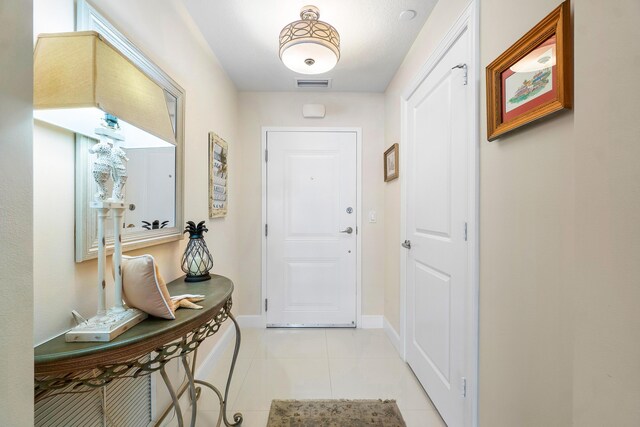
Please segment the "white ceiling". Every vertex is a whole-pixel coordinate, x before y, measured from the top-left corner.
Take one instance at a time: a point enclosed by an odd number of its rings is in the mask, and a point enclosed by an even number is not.
[[[389,83],[426,20],[437,0],[184,0],[184,4],[227,73],[240,91],[285,91],[296,90],[295,78],[331,78],[333,91],[383,92]],[[300,8],[309,3],[320,8],[320,19],[334,26],[341,36],[341,57],[336,67],[327,73],[313,76],[297,74],[287,69],[280,61],[278,55],[278,37],[281,29],[290,22],[299,19]],[[406,22],[399,21],[400,12],[408,9],[415,10],[418,14],[413,20]]]

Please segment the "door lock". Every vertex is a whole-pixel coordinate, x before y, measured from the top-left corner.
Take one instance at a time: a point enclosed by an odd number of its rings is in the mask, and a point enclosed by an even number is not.
[[[348,227],[344,230],[340,231],[340,233],[352,234],[353,233],[353,229],[352,227]]]
[[[411,244],[410,240],[405,240],[402,244],[401,242],[401,246],[407,249],[411,249]]]

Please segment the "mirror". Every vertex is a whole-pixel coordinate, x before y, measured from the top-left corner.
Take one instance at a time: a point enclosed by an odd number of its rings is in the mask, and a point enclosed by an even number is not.
[[[126,151],[128,175],[125,191],[125,202],[128,206],[124,219],[124,229],[122,234],[124,251],[160,244],[182,238],[183,212],[182,195],[183,171],[182,167],[184,124],[184,90],[151,61],[85,0],[79,0],[77,4],[77,31],[95,30],[119,50],[163,89],[167,106],[176,138],[176,145],[168,143],[148,143],[125,138],[122,148]],[[88,150],[99,141],[76,133],[76,263],[97,257],[97,214],[89,205],[98,188],[92,176],[93,155]],[[112,252],[113,240],[108,236],[113,236],[112,221],[107,221],[106,228],[108,252]]]

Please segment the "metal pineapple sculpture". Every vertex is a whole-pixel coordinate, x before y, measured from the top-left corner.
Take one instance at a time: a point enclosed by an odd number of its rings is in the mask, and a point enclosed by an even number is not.
[[[207,227],[204,225],[205,221],[201,221],[197,225],[192,221],[188,221],[184,233],[189,233],[189,241],[182,258],[181,268],[186,274],[185,282],[195,282],[207,280],[211,278],[209,272],[213,266],[213,261],[203,237],[204,233],[208,231]]]

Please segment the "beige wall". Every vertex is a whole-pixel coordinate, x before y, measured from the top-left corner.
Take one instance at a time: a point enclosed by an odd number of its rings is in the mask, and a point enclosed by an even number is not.
[[[637,102],[640,92],[637,85],[640,62],[640,2],[636,0],[577,0],[575,4],[575,109],[573,158],[574,164],[575,278],[571,296],[573,307],[573,422],[575,426],[640,426],[640,296],[640,154],[640,109]]]
[[[436,5],[404,60],[384,93],[385,111],[385,145],[390,145],[395,142],[399,143],[399,156],[403,156],[403,142],[400,138],[401,132],[400,102],[402,93],[421,68],[447,32],[468,4],[468,0],[441,0]],[[384,261],[384,316],[396,332],[400,333],[400,257],[401,241],[400,218],[400,179],[384,184],[384,198],[385,232],[384,241],[385,250]]]
[[[571,299],[575,213],[573,191],[574,179],[574,113],[566,112],[521,129],[490,143],[486,142],[486,123],[484,91],[485,80],[483,74],[481,80],[480,211],[480,421],[482,425],[501,426],[571,426]],[[481,70],[560,3],[556,0],[543,0],[532,3],[524,1],[485,0],[481,4]],[[526,7],[527,14],[519,13]]]
[[[383,314],[383,237],[384,233],[383,196],[381,189],[382,175],[382,153],[385,147],[384,132],[384,107],[382,94],[300,92],[296,93],[270,92],[241,92],[239,98],[239,139],[243,168],[237,179],[241,180],[241,191],[235,196],[241,199],[240,206],[242,227],[239,232],[239,240],[242,247],[243,266],[240,273],[241,287],[239,294],[243,314],[261,314],[261,237],[262,233],[261,214],[261,164],[263,157],[261,150],[261,126],[328,127],[362,127],[362,229],[362,314]],[[326,105],[326,117],[322,119],[303,119],[301,106],[306,103],[321,103]],[[367,217],[369,210],[378,211],[378,223],[369,223]]]
[[[575,95],[574,110],[529,126],[491,143],[481,143],[481,177],[480,420],[484,425],[575,426],[631,426],[640,425],[640,317],[636,306],[640,298],[639,278],[640,227],[635,226],[640,213],[640,169],[636,164],[640,156],[637,96],[640,91],[627,83],[635,80],[640,59],[639,36],[640,3],[635,0],[594,0],[574,2]],[[482,1],[481,34],[482,66],[489,63],[523,33],[560,3],[556,0],[534,2],[488,0]],[[482,142],[486,131],[482,115]],[[487,30],[501,27],[501,32]],[[526,7],[528,14],[518,13]]]
[[[33,425],[33,366],[32,362],[33,312],[33,232],[32,214],[33,210],[32,107],[32,3],[21,0],[3,0],[0,4],[0,66],[2,76],[0,80],[0,116],[2,120],[0,135],[0,240],[3,249],[0,258],[0,294],[5,302],[0,315],[0,404],[1,423],[8,426],[25,427]]]

